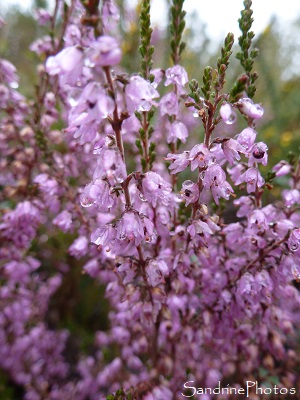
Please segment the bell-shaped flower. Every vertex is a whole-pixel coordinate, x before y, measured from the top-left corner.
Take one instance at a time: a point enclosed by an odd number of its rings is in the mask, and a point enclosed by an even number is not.
[[[184,152],[180,154],[175,154],[169,153],[165,159],[167,161],[173,161],[173,162],[169,167],[170,171],[171,169],[171,174],[175,174],[184,170],[185,169],[186,169],[190,162],[189,156],[189,152],[187,151]]]
[[[249,127],[247,128],[245,128],[236,138],[237,142],[243,146],[247,151],[252,147],[255,142],[257,133],[253,128]]]
[[[99,246],[104,248],[112,245],[115,239],[116,235],[116,228],[111,225],[107,224],[99,227],[91,234],[91,242],[94,243]]]
[[[213,197],[216,203],[219,204],[219,198],[222,197],[228,200],[230,196],[234,191],[230,185],[226,180],[226,175],[224,171],[219,164],[212,164],[206,169],[203,181],[203,186],[207,189],[211,189]]]
[[[193,182],[189,180],[183,182],[181,191],[180,192],[180,197],[185,200],[186,204],[186,206],[197,201],[199,197],[199,190],[198,185]]]
[[[259,119],[263,116],[264,112],[263,108],[258,104],[254,104],[252,100],[248,98],[241,98],[236,104],[238,109],[245,115],[251,118],[255,119]]]
[[[233,164],[235,160],[241,160],[240,153],[245,153],[245,151],[244,147],[235,140],[231,138],[227,140],[222,143],[222,147],[224,154],[226,158],[230,164]]]
[[[106,66],[112,66],[117,65],[121,61],[122,55],[121,49],[116,39],[110,36],[103,35],[103,36],[98,37],[95,41],[91,43],[91,48],[88,54],[88,57],[92,64],[93,65],[105,67]]]
[[[277,177],[284,176],[290,173],[291,171],[291,165],[286,162],[286,161],[283,160],[278,163],[272,168],[272,171],[275,172],[276,176]]]
[[[143,194],[146,200],[155,208],[158,202],[164,205],[168,205],[170,202],[171,187],[170,183],[166,181],[158,174],[151,171],[146,173],[142,181],[142,186]]]
[[[201,168],[201,169],[205,168],[211,163],[214,161],[214,157],[205,144],[196,144],[191,150],[189,154],[189,159],[191,162],[191,170],[193,171],[197,168]]]
[[[89,207],[94,205],[102,212],[109,212],[115,204],[115,199],[111,196],[109,183],[101,179],[96,179],[85,187],[80,197],[80,202],[83,207]]]
[[[182,87],[188,82],[188,76],[186,71],[183,67],[179,65],[176,65],[166,70],[166,77],[165,86],[172,84]]]
[[[182,142],[185,143],[188,136],[188,132],[187,128],[183,123],[179,121],[175,121],[169,126],[167,138],[167,143],[176,143],[178,139]]]
[[[230,104],[226,103],[227,104],[223,104],[220,108],[220,115],[223,121],[228,125],[229,125],[233,124],[236,120],[237,118],[236,113],[232,108]]]
[[[157,92],[152,84],[141,77],[137,75],[131,77],[130,82],[125,89],[125,96],[127,107],[129,113],[133,113],[136,111],[142,112],[143,111],[148,111],[151,109],[152,105],[156,105],[153,99],[159,97],[159,93]]]
[[[258,142],[260,143],[255,143],[252,147],[249,152],[249,158],[248,165],[253,167],[255,163],[261,163],[265,166],[267,165],[268,159],[268,148],[266,144],[262,142]]]
[[[46,62],[46,71],[51,75],[58,75],[63,78],[61,78],[61,84],[75,85],[82,71],[84,62],[84,58],[83,51],[77,46],[72,46],[64,49],[60,52],[54,56],[49,57]]]
[[[150,285],[154,287],[160,284],[161,283],[165,283],[164,277],[169,275],[169,270],[167,264],[162,260],[157,259],[154,259],[150,260],[146,267],[146,272],[147,280]]]
[[[161,98],[159,105],[161,115],[168,115],[170,116],[175,115],[175,117],[178,113],[178,108],[179,110],[178,104],[178,100],[177,96],[174,92],[170,92]]]
[[[132,211],[128,211],[130,212],[125,212],[123,216],[119,222],[118,221],[116,238],[120,241],[128,241],[136,246],[140,245],[144,239],[144,227],[141,219],[139,213]]]
[[[263,186],[264,182],[265,182],[257,168],[251,167],[245,172],[236,180],[235,184],[238,185],[244,182],[247,184],[247,192],[250,193],[255,192],[257,187],[258,188],[259,188]]]

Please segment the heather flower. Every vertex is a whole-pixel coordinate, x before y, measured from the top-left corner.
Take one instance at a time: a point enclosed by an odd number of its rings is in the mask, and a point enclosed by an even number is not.
[[[84,59],[82,50],[76,46],[72,46],[64,49],[60,52],[54,56],[48,57],[46,64],[46,69],[49,75],[58,75],[62,76],[61,84],[75,85],[82,71]]]
[[[203,169],[205,168],[214,161],[214,157],[205,144],[196,144],[191,150],[189,154],[189,159],[191,162],[191,170],[193,171],[197,168]]]
[[[142,221],[139,214],[133,211],[125,212],[121,219],[118,223],[117,228],[117,232],[116,236],[119,241],[127,241],[137,246],[141,244],[144,238],[144,227]]]
[[[268,154],[267,152],[268,148],[266,144],[262,142],[258,142],[260,143],[255,143],[249,152],[249,158],[248,165],[253,167],[255,163],[261,163],[265,166],[267,165],[268,159]]]
[[[166,77],[165,86],[172,84],[179,86],[180,88],[184,86],[188,81],[188,78],[186,70],[181,66],[179,65],[174,65],[176,66],[167,69],[166,72]]]
[[[48,22],[51,21],[52,18],[50,14],[47,10],[40,8],[38,8],[35,12],[35,17],[40,25],[47,25]]]
[[[40,191],[48,195],[53,196],[58,193],[58,184],[56,180],[50,178],[48,174],[44,173],[45,174],[41,174],[37,175],[34,179],[34,182],[38,184]]]
[[[162,97],[159,103],[160,111],[161,115],[168,115],[170,116],[179,114],[178,113],[178,100],[176,94],[173,92],[171,92]]]
[[[241,158],[239,153],[245,153],[245,150],[243,146],[239,144],[236,140],[232,139],[228,139],[230,140],[227,140],[222,143],[222,147],[224,154],[226,158],[229,162],[231,164],[233,164],[235,160],[240,160]]]
[[[188,136],[188,132],[187,128],[183,123],[179,121],[175,121],[169,126],[167,138],[167,143],[176,143],[178,139],[185,143]]]
[[[228,103],[224,103],[220,108],[220,115],[223,121],[228,125],[229,125],[233,124],[236,120],[237,116],[236,117],[236,113]]]
[[[181,191],[180,192],[180,197],[186,201],[186,206],[197,201],[199,197],[199,190],[198,185],[189,180],[183,182]]]
[[[146,200],[155,208],[159,200],[161,204],[167,205],[170,203],[170,199],[171,187],[170,183],[166,181],[158,174],[154,172],[147,172],[143,178],[142,182],[142,186],[143,194]]]
[[[237,217],[241,218],[246,216],[252,211],[254,207],[254,203],[253,201],[250,197],[246,196],[241,196],[240,198],[233,201],[234,205],[240,208],[239,209],[237,212]]]
[[[254,233],[261,232],[268,230],[268,225],[266,215],[260,210],[253,210],[250,215],[249,213],[248,220],[248,225],[252,230]]]
[[[262,187],[265,181],[264,180],[259,172],[256,168],[252,167],[245,172],[236,180],[235,184],[238,185],[244,182],[247,184],[247,192],[250,193],[255,192],[257,187],[258,188]]]
[[[106,0],[103,5],[102,10],[102,18],[103,24],[105,29],[113,29],[120,19],[120,15],[118,7],[115,4],[112,0]]]
[[[173,161],[173,162],[169,167],[170,171],[171,169],[171,174],[175,174],[186,169],[190,162],[189,157],[189,153],[190,152],[186,151],[181,154],[175,154],[169,153],[165,159],[167,161]]]
[[[87,255],[89,241],[88,240],[85,236],[81,236],[77,238],[69,248],[69,254],[78,259]]]
[[[291,165],[286,162],[287,161],[282,160],[277,164],[274,167],[273,165],[272,171],[275,172],[276,176],[277,177],[284,176],[290,173],[291,171]]]
[[[248,152],[255,142],[257,133],[253,128],[247,127],[249,128],[245,128],[236,138],[238,143],[241,144]]]
[[[108,148],[105,146],[99,148],[95,148],[94,153],[98,155],[97,160],[97,164],[93,176],[94,179],[100,178],[104,179],[108,179],[111,184],[123,182],[127,175],[126,172],[126,168],[124,162],[120,153],[118,149],[114,148]]]
[[[165,283],[164,277],[169,275],[169,270],[166,263],[162,260],[156,259],[152,259],[154,260],[150,260],[146,267],[146,271],[148,283],[152,286],[154,287],[161,283]]]
[[[68,232],[70,229],[72,225],[72,217],[71,213],[66,210],[64,210],[54,218],[53,223],[53,224],[57,226],[64,232]]]
[[[81,195],[80,198],[81,205],[84,207],[89,207],[94,205],[102,212],[109,212],[114,205],[115,205],[115,201],[110,192],[110,188],[109,184],[105,180],[98,178],[86,186]]]
[[[114,241],[116,233],[116,229],[111,225],[107,224],[108,225],[101,226],[96,229],[91,235],[91,242],[96,244],[98,247],[105,248],[110,244],[111,246]]]
[[[254,104],[252,100],[248,98],[241,98],[236,104],[236,105],[241,112],[245,115],[251,118],[255,119],[259,119],[263,116],[264,112],[263,108],[258,104]]]
[[[292,205],[299,204],[300,202],[300,194],[299,190],[296,189],[288,190],[287,189],[282,191],[282,196],[284,200],[284,202],[287,207],[291,207]]]
[[[105,35],[97,38],[91,45],[91,49],[88,53],[88,56],[92,64],[93,65],[105,67],[106,66],[113,66],[120,63],[122,57],[122,53],[118,43],[117,43],[116,39],[110,36],[105,36]]]
[[[0,58],[0,79],[1,83],[5,82],[9,84],[12,88],[14,88],[18,87],[18,81],[19,79],[16,73],[16,69],[14,65],[8,61]]]
[[[141,77],[136,75],[131,77],[130,82],[125,89],[125,96],[128,112],[132,114],[135,110],[140,112],[145,111],[149,111],[153,105],[157,105],[156,104],[153,99],[159,97],[159,93],[155,90],[154,86],[149,83],[151,82],[146,81]]]
[[[203,181],[203,186],[207,189],[211,189],[213,197],[216,203],[219,204],[219,198],[222,197],[228,200],[233,191],[232,187],[230,185],[226,180],[226,175],[223,169],[217,164],[212,164],[206,169]]]

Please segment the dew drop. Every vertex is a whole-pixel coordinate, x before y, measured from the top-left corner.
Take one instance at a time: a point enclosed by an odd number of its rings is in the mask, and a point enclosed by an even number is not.
[[[297,251],[299,247],[299,244],[298,243],[294,243],[290,246],[290,250],[295,251]]]
[[[198,111],[194,111],[196,112],[192,112],[194,113],[192,114],[194,118],[199,118],[199,116]]]
[[[229,118],[224,121],[227,125],[231,125],[235,123],[236,119],[236,115],[237,114],[233,113],[229,116]]]
[[[140,200],[144,202],[148,201],[147,200],[141,192],[139,195]]]
[[[90,207],[94,204],[95,200],[90,197],[85,195],[81,195],[80,200],[81,206],[86,208],[89,207]]]

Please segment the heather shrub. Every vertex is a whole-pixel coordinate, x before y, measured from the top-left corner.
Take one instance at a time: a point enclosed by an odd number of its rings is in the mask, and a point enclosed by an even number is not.
[[[0,370],[3,375],[0,385],[4,398],[67,400],[131,399],[164,400],[190,397],[207,399],[253,398],[297,398],[299,369],[297,358],[300,296],[297,288],[300,280],[300,164],[298,155],[292,154],[275,165],[268,164],[268,144],[260,138],[259,125],[266,113],[255,92],[260,83],[253,63],[259,55],[253,44],[251,0],[245,0],[239,23],[241,34],[237,41],[240,50],[233,55],[234,36],[229,32],[214,66],[208,66],[195,77],[189,77],[185,69],[185,21],[184,0],[173,0],[170,9],[170,63],[167,70],[153,64],[153,43],[149,0],[140,3],[140,70],[130,74],[122,63],[125,44],[122,33],[130,21],[130,11],[121,20],[118,8],[112,0],[72,0],[70,4],[57,0],[52,14],[43,8],[36,11],[36,18],[48,31],[48,35],[35,39],[30,48],[40,59],[34,97],[26,97],[18,91],[18,73],[11,62],[0,58],[1,211],[0,232]],[[233,57],[239,60],[241,71],[231,86],[225,81]],[[285,183],[276,194],[272,194],[282,176]]]

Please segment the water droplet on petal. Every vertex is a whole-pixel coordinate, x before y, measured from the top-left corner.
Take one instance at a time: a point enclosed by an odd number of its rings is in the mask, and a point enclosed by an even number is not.
[[[199,118],[199,116],[198,111],[194,111],[196,112],[192,112],[194,113],[192,114],[194,118]]]
[[[80,196],[80,202],[82,207],[91,207],[95,202],[96,201],[92,198],[84,194]]]
[[[139,195],[140,200],[144,202],[148,201],[147,200],[141,192]]]
[[[224,122],[228,125],[231,125],[235,123],[236,119],[237,118],[235,113],[231,113],[231,114],[228,119],[227,118]]]
[[[299,247],[299,244],[298,243],[294,243],[290,246],[290,250],[295,251],[297,251]]]

